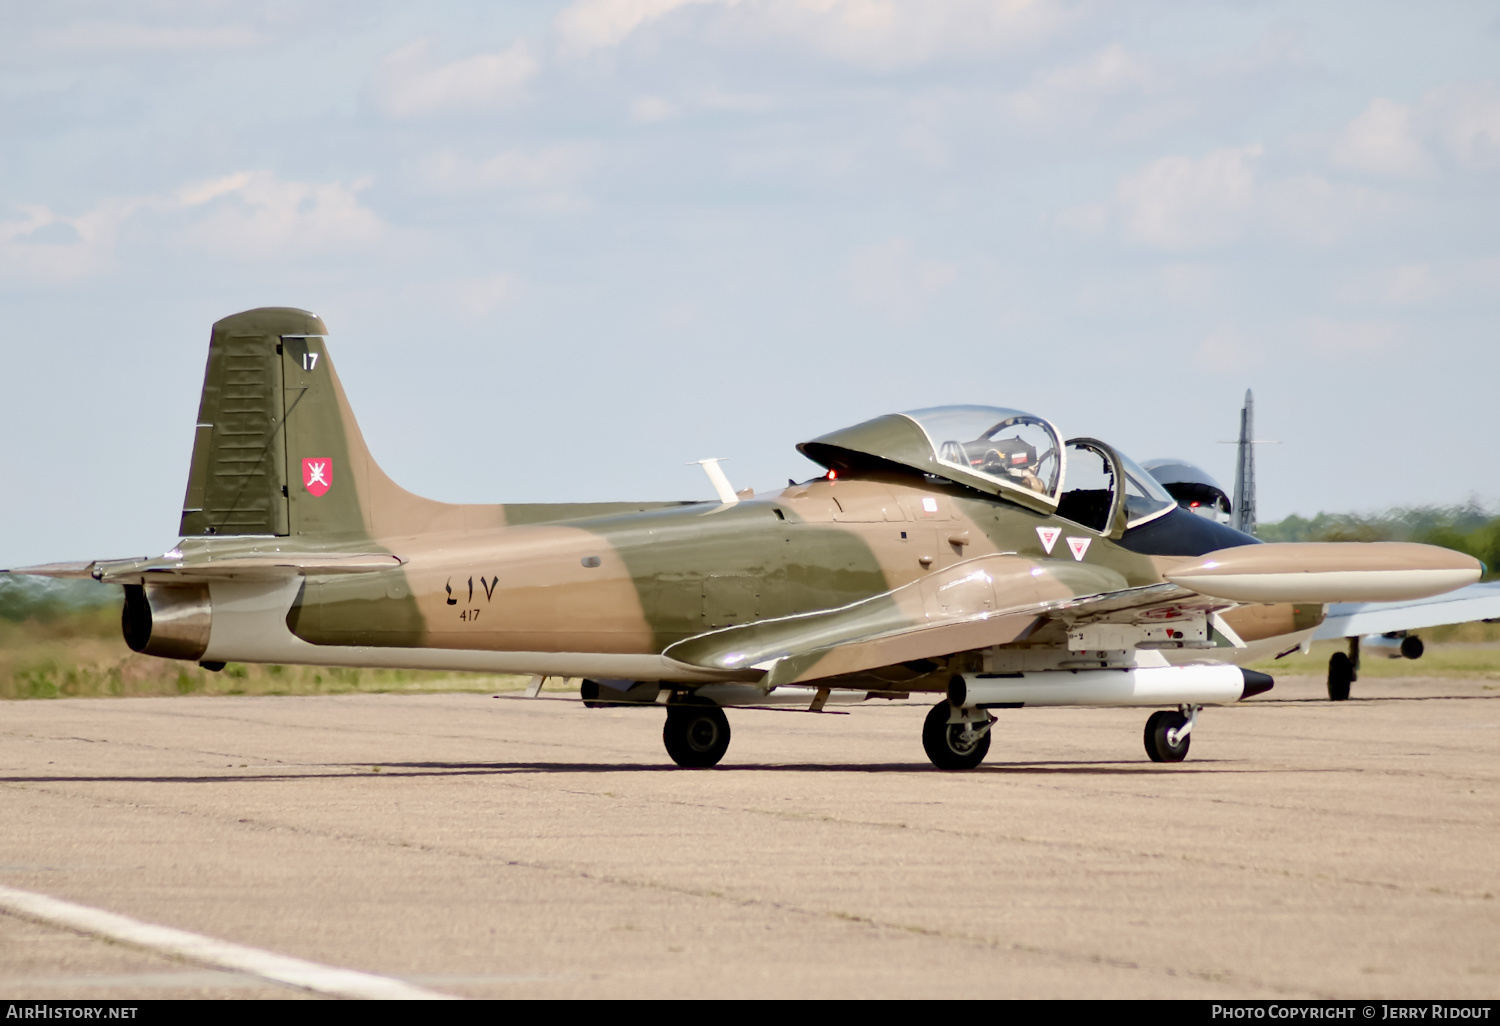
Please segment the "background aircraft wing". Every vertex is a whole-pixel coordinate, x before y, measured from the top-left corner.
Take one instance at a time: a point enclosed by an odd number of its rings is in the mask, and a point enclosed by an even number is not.
[[[1340,603],[1329,606],[1327,618],[1314,635],[1314,639],[1330,639],[1411,630],[1481,620],[1500,620],[1500,581],[1476,584],[1429,598],[1398,602]]]

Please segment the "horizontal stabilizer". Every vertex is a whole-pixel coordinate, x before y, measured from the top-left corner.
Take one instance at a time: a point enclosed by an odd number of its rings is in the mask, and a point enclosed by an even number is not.
[[[61,578],[90,578],[112,584],[174,583],[200,583],[221,580],[267,580],[292,576],[313,576],[366,573],[400,568],[405,561],[397,556],[384,553],[345,554],[341,553],[264,553],[234,555],[216,559],[204,558],[185,559],[168,556],[149,558],[46,565],[14,569],[6,572]]]
[[[38,576],[60,579],[93,579],[96,561],[87,562],[59,563],[32,566],[0,571],[0,573],[7,573]]]

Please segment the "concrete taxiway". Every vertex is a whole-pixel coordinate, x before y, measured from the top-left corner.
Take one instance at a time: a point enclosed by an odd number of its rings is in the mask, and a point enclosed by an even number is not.
[[[1321,680],[1285,677],[1268,696],[1202,714],[1187,763],[1165,767],[1147,762],[1140,740],[1147,710],[1002,710],[989,760],[974,773],[943,773],[928,766],[918,740],[925,704],[895,702],[835,715],[730,710],[734,740],[723,766],[706,772],[675,769],[660,746],[660,710],[585,710],[575,702],[464,695],[60,700],[0,704],[0,884],[257,949],[469,997],[1497,997],[1500,985],[1500,681],[1419,679],[1359,681],[1349,703],[1324,702]],[[187,961],[11,914],[0,914],[0,998],[315,997],[255,975]]]

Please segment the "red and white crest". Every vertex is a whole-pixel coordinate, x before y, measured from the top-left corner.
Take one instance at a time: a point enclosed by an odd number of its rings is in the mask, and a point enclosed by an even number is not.
[[[331,486],[332,470],[332,462],[330,458],[303,458],[302,463],[303,480],[306,491],[316,497],[320,497],[326,493]]]
[[[1086,537],[1068,537],[1066,540],[1075,560],[1082,561],[1090,545],[1091,539]]]
[[[1051,553],[1060,534],[1060,528],[1054,527],[1037,527],[1036,530],[1047,554]]]

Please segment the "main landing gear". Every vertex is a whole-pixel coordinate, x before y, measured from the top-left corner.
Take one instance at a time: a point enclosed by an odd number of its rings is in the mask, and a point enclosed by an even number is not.
[[[976,768],[987,754],[991,743],[990,727],[996,720],[987,711],[971,707],[958,708],[945,700],[934,706],[925,719],[922,735],[924,750],[934,765],[944,770],[962,770]]]
[[[1331,655],[1328,668],[1327,687],[1329,701],[1343,701],[1349,698],[1351,684],[1358,679],[1358,671],[1360,656],[1360,638],[1356,636],[1348,638],[1349,648],[1348,653],[1336,652]]]
[[[1191,734],[1200,706],[1182,706],[1179,711],[1163,710],[1155,712],[1148,718],[1144,733],[1144,743],[1147,754],[1153,762],[1181,762],[1186,756],[1190,747]]]
[[[668,705],[663,734],[663,740],[669,756],[680,766],[688,768],[705,768],[715,766],[726,754],[731,738],[730,727],[726,716],[718,705],[705,703],[674,703]]]

